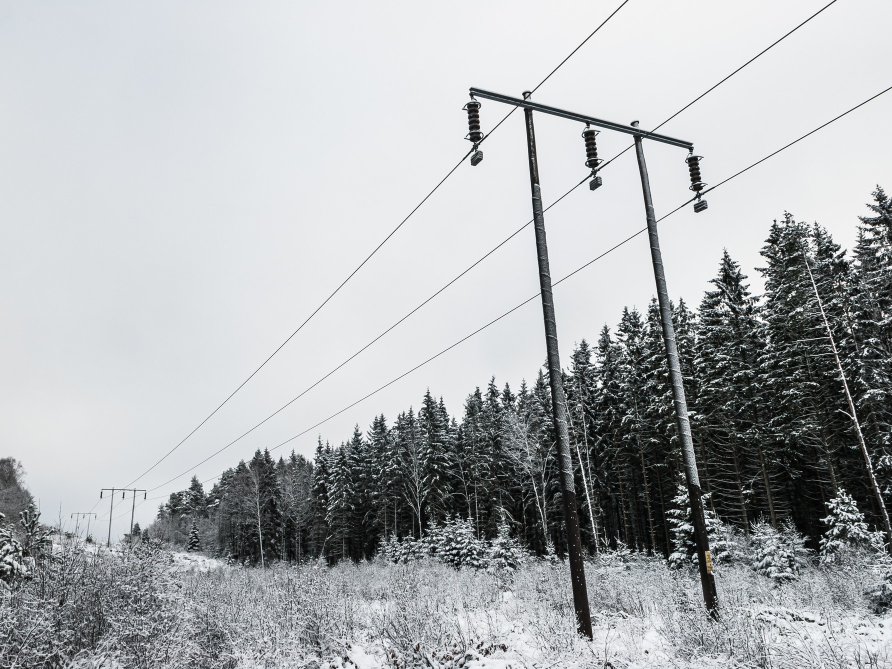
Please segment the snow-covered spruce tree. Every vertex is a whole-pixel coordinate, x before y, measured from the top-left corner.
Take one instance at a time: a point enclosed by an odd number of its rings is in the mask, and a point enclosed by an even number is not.
[[[827,528],[820,542],[821,562],[833,562],[839,554],[849,548],[870,546],[872,537],[864,520],[864,515],[858,510],[856,502],[844,489],[840,488],[836,497],[827,502],[829,515],[822,519]]]
[[[775,459],[763,435],[762,422],[769,412],[758,386],[758,360],[765,346],[760,325],[756,316],[756,302],[749,292],[745,276],[726,250],[723,255],[716,278],[710,280],[715,289],[706,292],[700,306],[696,348],[696,366],[700,381],[698,401],[699,412],[694,422],[704,442],[704,467],[710,468],[714,494],[713,503],[746,532],[749,528],[749,515],[753,510],[766,511],[772,523],[777,522],[773,489],[776,484]]]
[[[777,455],[781,471],[782,496],[797,503],[788,505],[793,517],[801,527],[814,527],[814,522],[824,511],[822,500],[835,496],[847,466],[855,466],[851,420],[845,415],[848,409],[835,364],[825,341],[815,337],[826,335],[806,264],[806,255],[821,294],[829,324],[841,356],[847,355],[852,343],[846,321],[846,310],[839,285],[844,284],[848,266],[839,247],[822,228],[797,221],[787,212],[782,221],[775,221],[761,253],[767,266],[759,269],[765,280],[765,296],[760,312],[765,323],[766,345],[760,357],[759,385],[771,407],[764,434],[775,436],[770,447]]]
[[[448,518],[444,524],[432,529],[426,537],[425,541],[432,556],[457,569],[467,567],[478,569],[487,567],[488,549],[486,543],[476,538],[473,522],[459,518]]]
[[[19,578],[23,578],[29,576],[29,561],[25,554],[22,546],[13,534],[10,528],[6,526],[4,514],[0,513],[0,581],[9,584]]]
[[[674,551],[669,555],[669,566],[675,569],[687,566],[698,566],[695,539],[687,486],[679,482],[676,495],[673,499],[673,507],[667,513]],[[736,538],[731,528],[724,524],[708,506],[709,493],[705,493],[703,499],[706,525],[713,565],[730,562],[737,557],[738,550]]]
[[[805,539],[800,535],[791,522],[786,521],[779,530],[774,527],[763,517],[751,524],[750,543],[752,552],[750,566],[758,573],[769,578],[776,583],[780,583],[798,579],[801,570],[807,563],[810,551],[804,546]]]
[[[187,550],[191,552],[196,552],[201,550],[200,540],[198,527],[195,517],[192,521],[187,544]]]
[[[487,557],[487,570],[497,572],[515,571],[526,559],[527,553],[515,539],[511,537],[507,523],[503,520],[499,526],[497,535],[491,542]]]
[[[876,459],[885,457],[886,480],[887,486],[892,470],[888,465],[892,437],[892,200],[880,186],[873,193],[873,203],[867,205],[874,215],[860,217],[858,240],[854,250],[853,277],[851,292],[854,316],[854,332],[858,345],[857,355],[850,365],[856,369],[854,388],[866,438]]]

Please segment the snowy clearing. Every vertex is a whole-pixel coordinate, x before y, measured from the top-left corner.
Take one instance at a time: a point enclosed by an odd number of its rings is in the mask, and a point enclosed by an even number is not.
[[[530,560],[515,572],[457,569],[429,560],[400,565],[386,562],[290,565],[279,563],[265,569],[237,567],[203,556],[142,547],[135,550],[87,552],[73,546],[44,563],[37,576],[2,593],[0,665],[91,667],[287,667],[311,669],[457,668],[502,669],[609,667],[882,667],[892,665],[892,615],[873,615],[863,593],[882,579],[866,554],[843,565],[807,566],[796,581],[777,584],[743,565],[722,565],[717,574],[721,605],[721,622],[711,622],[703,611],[695,572],[669,569],[664,561],[628,552],[607,554],[586,564],[595,635],[591,643],[577,636],[566,564]]]

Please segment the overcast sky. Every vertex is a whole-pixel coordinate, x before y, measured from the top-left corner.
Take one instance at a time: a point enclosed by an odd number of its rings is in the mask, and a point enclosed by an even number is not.
[[[464,105],[470,85],[514,95],[534,86],[616,7],[620,0],[585,2],[43,2],[0,2],[0,455],[19,458],[48,522],[76,511],[108,511],[99,488],[126,485],[188,434],[292,332],[469,149]],[[204,459],[306,388],[531,218],[522,114],[516,113],[486,142],[481,166],[463,165],[330,303],[213,418],[137,486],[152,489]],[[650,129],[825,4],[826,0],[728,2],[632,0],[535,94],[536,101]],[[707,182],[716,182],[892,84],[892,3],[880,0],[842,0],[661,130],[696,144]],[[697,306],[726,246],[758,285],[759,252],[771,222],[785,212],[825,225],[845,248],[854,244],[857,219],[877,182],[892,190],[892,92],[708,196],[709,210],[696,216],[689,207],[660,225],[670,294]],[[195,470],[205,480],[263,447],[271,448],[379,387],[538,291],[533,231],[529,228],[394,331],[257,431]],[[312,454],[317,434],[338,444],[381,412],[391,421],[430,390],[460,415],[465,395],[495,375],[499,384],[533,378],[545,357],[541,310],[537,300],[374,397],[275,452]],[[630,151],[603,173],[604,186],[594,194],[582,187],[546,214],[553,276],[559,278],[645,225],[636,163]],[[566,362],[575,343],[617,323],[623,305],[645,308],[654,291],[647,241],[641,236],[555,289],[561,355]],[[586,175],[580,124],[540,115],[536,117],[543,195],[547,205]],[[684,150],[649,142],[646,148],[658,216],[689,196]],[[603,158],[627,146],[627,136],[605,132],[598,139]],[[509,109],[484,100],[481,119],[487,132]],[[130,500],[116,510],[113,537],[128,529]],[[191,473],[149,494],[150,499],[187,486]],[[151,522],[159,499],[137,508],[138,522]]]

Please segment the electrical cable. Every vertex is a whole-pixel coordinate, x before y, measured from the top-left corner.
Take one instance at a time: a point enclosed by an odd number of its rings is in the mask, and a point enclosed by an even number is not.
[[[831,0],[831,1],[778,39],[708,89],[655,127],[651,132],[655,132],[669,122],[734,76],[787,38],[838,1],[839,0]],[[605,167],[635,146],[632,144],[599,167],[599,170]]]
[[[203,460],[192,467],[150,490],[150,492],[158,489],[187,474],[230,447],[274,417],[335,373],[409,318],[494,253],[528,226],[533,221],[530,221],[516,231],[460,273],[401,318],[311,385],[297,395],[282,406],[235,439],[208,456]],[[547,211],[557,204],[588,180],[587,176],[545,209]]]
[[[525,300],[456,342],[407,371],[347,406],[268,450],[273,451],[291,442],[343,413],[402,379],[463,343],[539,297],[540,293],[536,293]],[[721,181],[708,190],[712,191],[727,183],[826,127],[891,90],[890,86],[796,139]],[[552,284],[554,288],[564,282],[647,231],[645,226]],[[657,219],[658,223],[673,215],[697,198],[692,198]],[[221,476],[217,475],[203,482],[206,483]]]
[[[130,487],[150,472],[174,452],[224,406],[237,393],[317,314],[390,239],[444,183],[472,153],[476,149],[472,148],[437,184],[384,239],[310,315],[271,355],[259,366],[221,403],[217,407],[174,447],[136,478],[124,487]],[[609,21],[623,7],[630,1],[624,0],[619,6],[532,90],[537,90]],[[480,142],[484,141],[514,112],[513,108]]]
[[[235,439],[188,470],[161,484],[152,490],[158,489],[187,474],[236,443],[282,411],[363,352],[447,289],[531,224],[531,219],[411,311],[339,365],[287,403]],[[833,0],[789,31],[685,105],[653,129],[654,132],[679,115],[730,79],[839,0]],[[543,84],[608,22],[629,0],[625,0],[575,49],[533,89],[533,93]],[[545,209],[546,211],[562,200],[588,179],[587,176]],[[483,139],[480,144],[505,121],[518,108],[514,106]],[[599,167],[599,172],[634,146],[630,145],[620,153],[608,160]]]

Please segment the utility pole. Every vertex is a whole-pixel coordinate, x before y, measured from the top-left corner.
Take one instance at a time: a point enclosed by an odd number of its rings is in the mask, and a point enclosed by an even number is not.
[[[886,536],[886,553],[892,551],[892,526],[883,497],[879,488],[865,440],[857,416],[855,405],[848,386],[832,333],[805,250],[803,248],[803,257],[820,311],[823,322],[836,364],[838,372],[844,391],[850,411],[849,415],[853,423],[865,463],[868,474],[877,504],[880,510]]]
[[[677,425],[694,528],[696,550],[702,590],[707,610],[715,617],[717,610],[717,596],[711,555],[709,547],[700,483],[693,444],[672,316],[651,193],[641,136],[635,135],[634,140],[641,180],[653,268],[656,284],[663,337],[665,346],[676,416]],[[633,121],[632,126],[638,128],[638,121]]]
[[[135,502],[136,496],[138,492],[144,492],[144,500],[147,496],[147,491],[143,489],[129,489],[133,493],[132,498],[133,499],[132,506],[131,518],[130,527],[130,531],[131,543],[133,540],[133,529],[135,513]]]
[[[133,503],[131,515],[130,534],[132,538],[132,535],[135,511],[135,500],[137,492],[144,492],[144,500],[147,495],[147,491],[143,489],[127,489],[103,488],[100,494],[101,500],[105,491],[110,491],[110,501],[109,524],[107,544],[107,547],[110,547],[110,541],[112,521],[113,516],[114,496],[116,491],[122,492],[122,499],[126,497],[126,492],[133,492]]]
[[[71,518],[76,518],[76,523],[75,534],[78,535],[78,527],[79,521],[82,517],[86,517],[87,521],[86,536],[89,537],[90,516],[96,517],[98,515],[93,512],[76,512],[71,514]]]
[[[525,116],[532,203],[540,285],[552,402],[552,414],[557,439],[558,457],[573,597],[578,631],[591,640],[592,636],[591,619],[580,533],[567,421],[566,400],[562,382],[557,332],[539,176],[532,110],[525,108]],[[531,92],[523,92],[524,100],[529,99]]]
[[[486,90],[470,88],[471,101],[466,106],[470,131],[467,138],[477,147],[484,137],[480,129],[480,104],[475,98],[483,98],[523,108],[525,112],[535,226],[553,405],[553,418],[558,439],[559,459],[575,606],[579,630],[591,638],[590,617],[585,585],[566,421],[566,407],[561,379],[553,305],[532,116],[532,112],[536,111],[584,123],[586,166],[591,169],[590,190],[602,187],[602,179],[597,173],[602,161],[597,157],[596,132],[591,126],[619,132],[633,136],[637,153],[644,195],[652,257],[658,293],[664,342],[666,347],[675,408],[695,531],[695,537],[704,602],[711,616],[717,617],[717,597],[706,530],[702,499],[668,297],[642,144],[643,138],[687,149],[690,153],[686,159],[692,183],[691,188],[696,194],[695,213],[704,211],[708,204],[699,197],[706,184],[700,180],[699,156],[694,156],[692,143],[664,135],[639,129],[636,121],[630,126],[533,102],[525,92],[522,100]],[[478,155],[472,165],[478,165],[484,157]]]

